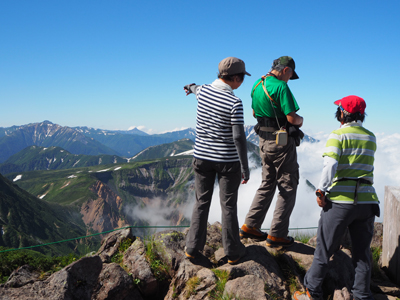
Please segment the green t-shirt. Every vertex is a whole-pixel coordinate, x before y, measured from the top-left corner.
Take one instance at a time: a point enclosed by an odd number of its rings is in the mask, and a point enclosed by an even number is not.
[[[278,118],[285,118],[287,114],[298,111],[299,107],[294,97],[287,84],[287,83],[272,76],[267,76],[264,82],[264,85],[272,99],[277,103],[274,103],[275,111]],[[275,118],[275,114],[272,108],[270,99],[269,99],[264,90],[262,84],[258,84],[262,80],[261,79],[257,80],[252,89],[252,108],[254,111],[256,117],[268,117]],[[257,84],[259,85],[255,89],[254,88]]]

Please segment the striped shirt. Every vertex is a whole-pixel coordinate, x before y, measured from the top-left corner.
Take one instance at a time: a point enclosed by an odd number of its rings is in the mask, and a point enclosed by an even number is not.
[[[357,191],[358,195],[358,204],[364,204],[379,203],[373,184],[374,156],[376,149],[376,139],[373,133],[361,126],[362,123],[353,122],[346,124],[339,129],[332,132],[329,137],[323,156],[328,156],[334,159],[338,162],[334,180],[329,190],[329,194],[328,198],[333,202],[344,203],[353,203],[357,179],[364,179],[371,183],[361,183]]]
[[[201,159],[220,162],[235,162],[240,160],[233,140],[232,125],[243,125],[244,123],[242,102],[239,98],[235,96],[230,86],[217,79],[210,85],[204,85],[197,87],[196,94],[198,102],[197,111],[196,136],[194,152],[194,157]]]

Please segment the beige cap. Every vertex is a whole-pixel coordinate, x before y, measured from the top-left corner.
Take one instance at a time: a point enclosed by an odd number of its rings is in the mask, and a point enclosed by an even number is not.
[[[231,75],[243,73],[249,76],[252,76],[245,69],[245,65],[244,61],[238,58],[234,57],[227,57],[220,62],[218,66],[219,71],[220,75]]]

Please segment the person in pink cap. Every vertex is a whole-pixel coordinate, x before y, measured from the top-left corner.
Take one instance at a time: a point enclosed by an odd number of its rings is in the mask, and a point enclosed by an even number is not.
[[[355,276],[352,291],[355,300],[367,299],[374,300],[370,290],[371,264],[370,244],[373,234],[375,216],[380,216],[379,201],[373,186],[374,154],[376,150],[376,139],[373,133],[363,127],[366,104],[364,99],[354,95],[350,95],[334,102],[337,106],[336,117],[341,124],[340,128],[332,132],[329,136],[324,154],[324,165],[321,178],[316,192],[318,205],[322,207],[317,234],[317,242],[313,262],[304,279],[305,292],[296,291],[291,298],[296,300],[321,299],[326,299],[328,295],[323,295],[322,288],[323,281],[328,271],[328,262],[331,256],[339,249],[341,238],[348,227],[352,243],[352,259],[355,270]]]

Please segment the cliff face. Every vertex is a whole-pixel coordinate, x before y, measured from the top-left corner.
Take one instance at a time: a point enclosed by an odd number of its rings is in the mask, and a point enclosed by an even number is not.
[[[115,173],[115,187],[124,194],[129,195],[138,200],[145,201],[157,197],[170,200],[175,197],[178,192],[184,191],[187,184],[193,178],[193,174],[191,164],[191,159],[181,159],[167,160],[153,163],[145,164],[137,168],[128,170],[124,170]]]
[[[96,232],[101,232],[134,224],[147,224],[146,215],[141,213],[141,209],[145,208],[149,211],[153,211],[161,214],[160,219],[168,221],[172,225],[180,225],[185,219],[183,211],[194,189],[193,178],[193,172],[191,166],[191,159],[186,158],[143,164],[137,168],[123,169],[115,171],[109,171],[94,174],[98,181],[89,188],[96,195],[96,199],[90,199],[81,206],[81,212],[83,220],[88,228]]]
[[[96,232],[102,232],[126,226],[128,224],[123,219],[120,213],[123,203],[121,198],[106,185],[98,180],[90,189],[91,191],[97,195],[97,198],[86,202],[81,206],[81,210],[82,218],[87,227]]]

